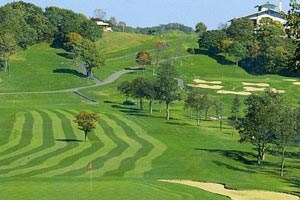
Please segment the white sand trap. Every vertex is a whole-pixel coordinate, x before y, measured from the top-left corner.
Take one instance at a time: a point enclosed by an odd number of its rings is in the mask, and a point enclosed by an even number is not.
[[[180,184],[186,185],[202,189],[212,193],[214,193],[229,197],[233,200],[299,200],[299,197],[293,195],[282,193],[258,190],[230,190],[225,188],[224,185],[211,183],[198,182],[194,181],[186,180],[159,180],[163,182],[164,182]]]
[[[242,82],[243,86],[253,86],[264,87],[268,87],[271,86],[267,83],[256,83]]]
[[[219,90],[223,88],[224,86],[217,85],[213,85],[201,84],[188,84],[188,86],[197,88],[212,89]]]
[[[298,80],[292,79],[282,79],[285,81],[292,82],[296,82]]]
[[[264,91],[268,88],[263,88],[249,87],[244,87],[244,90],[247,92],[253,92],[260,91]],[[271,88],[272,91],[276,93],[285,93],[285,90],[279,90],[275,88]]]
[[[293,82],[294,85],[300,85],[300,82]]]
[[[192,80],[196,83],[212,84],[218,84],[216,85],[222,84],[222,81],[209,81],[197,79]]]
[[[280,94],[285,93],[285,90],[279,90],[275,88],[271,88],[272,91],[276,93],[282,93]]]
[[[243,92],[238,92],[232,91],[220,90],[216,92],[219,94],[233,94],[237,95],[248,96],[252,94],[251,92],[245,92],[247,91]]]
[[[244,90],[247,92],[263,91],[265,91],[266,88],[262,87],[259,88],[255,87],[244,87]]]

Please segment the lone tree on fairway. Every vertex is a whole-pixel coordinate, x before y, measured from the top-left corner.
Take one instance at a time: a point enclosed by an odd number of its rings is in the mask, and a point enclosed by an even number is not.
[[[85,136],[85,140],[86,142],[87,135],[90,131],[96,128],[96,124],[95,124],[100,118],[101,117],[97,114],[93,112],[85,111],[87,110],[83,110],[79,112],[79,113],[74,121],[78,124],[80,130],[84,131]]]

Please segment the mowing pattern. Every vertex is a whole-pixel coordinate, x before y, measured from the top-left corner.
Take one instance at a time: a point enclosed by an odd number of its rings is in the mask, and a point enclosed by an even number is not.
[[[92,162],[93,177],[110,176],[143,177],[144,173],[152,170],[152,161],[162,155],[167,148],[167,146],[155,138],[149,135],[139,126],[127,118],[117,114],[101,114],[101,119],[96,129],[88,135],[89,142],[80,141],[84,136],[73,121],[75,117],[76,111],[56,110],[36,110],[34,111],[22,112],[15,114],[13,125],[8,139],[8,143],[1,144],[0,149],[0,177],[43,177],[66,176],[88,176],[87,165]]]

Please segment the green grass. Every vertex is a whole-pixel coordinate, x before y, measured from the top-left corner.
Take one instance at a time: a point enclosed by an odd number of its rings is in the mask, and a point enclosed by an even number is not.
[[[266,161],[259,167],[256,163],[255,149],[249,144],[239,144],[238,133],[225,123],[223,133],[219,131],[218,122],[201,120],[201,125],[197,128],[195,120],[189,121],[189,111],[184,111],[182,102],[176,102],[171,105],[171,122],[164,119],[164,105],[162,105],[162,113],[159,112],[160,104],[154,103],[154,114],[147,113],[145,101],[145,110],[139,110],[138,106],[123,106],[124,97],[115,89],[123,80],[132,80],[140,75],[153,79],[151,65],[144,73],[138,72],[124,75],[114,83],[99,87],[83,90],[81,92],[97,100],[99,104],[91,104],[72,93],[40,94],[0,95],[0,173],[1,183],[0,198],[5,200],[22,199],[82,199],[209,199],[223,200],[227,198],[198,189],[181,185],[158,182],[159,179],[186,179],[222,183],[231,188],[240,189],[259,189],[290,192],[300,194],[299,148],[289,148],[287,156],[285,177],[279,178],[280,157],[276,155],[276,147],[267,153]],[[167,40],[169,45],[162,55],[163,59],[173,56],[178,58],[173,62],[185,83],[191,83],[194,78],[209,80],[221,80],[226,90],[243,90],[242,82],[267,82],[273,87],[286,90],[285,96],[294,104],[299,100],[300,87],[284,81],[285,77],[273,75],[257,76],[250,75],[235,65],[223,65],[206,55],[189,55],[185,49],[189,47],[197,47],[195,35],[187,35],[179,33],[160,36],[151,36],[117,33],[104,33],[104,50],[107,57],[107,66],[96,71],[96,75],[102,79],[107,77],[113,72],[131,66],[136,66],[134,59],[137,52],[143,50],[152,50],[154,41],[159,38]],[[5,81],[0,84],[0,92],[57,90],[92,84],[89,80],[70,74],[61,74],[53,73],[53,69],[64,68],[77,70],[70,61],[58,55],[64,51],[49,48],[48,44],[40,44],[17,54],[12,61],[12,72],[10,76],[0,72],[0,78]],[[83,142],[84,135],[73,121],[77,113],[84,108],[99,113],[101,118],[95,130],[88,134],[88,142]],[[231,103],[234,95],[218,95],[215,91],[206,89],[210,96],[224,101],[226,105],[226,116],[230,114]],[[90,172],[87,171],[87,164],[93,162],[93,191],[89,190]],[[211,108],[209,115],[214,117],[215,113]]]

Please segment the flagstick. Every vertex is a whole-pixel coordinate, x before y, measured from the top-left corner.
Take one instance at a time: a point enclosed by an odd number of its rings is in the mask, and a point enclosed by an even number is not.
[[[93,180],[92,170],[90,170],[90,191],[92,191],[93,187],[93,183],[91,182],[93,182],[92,178]]]

